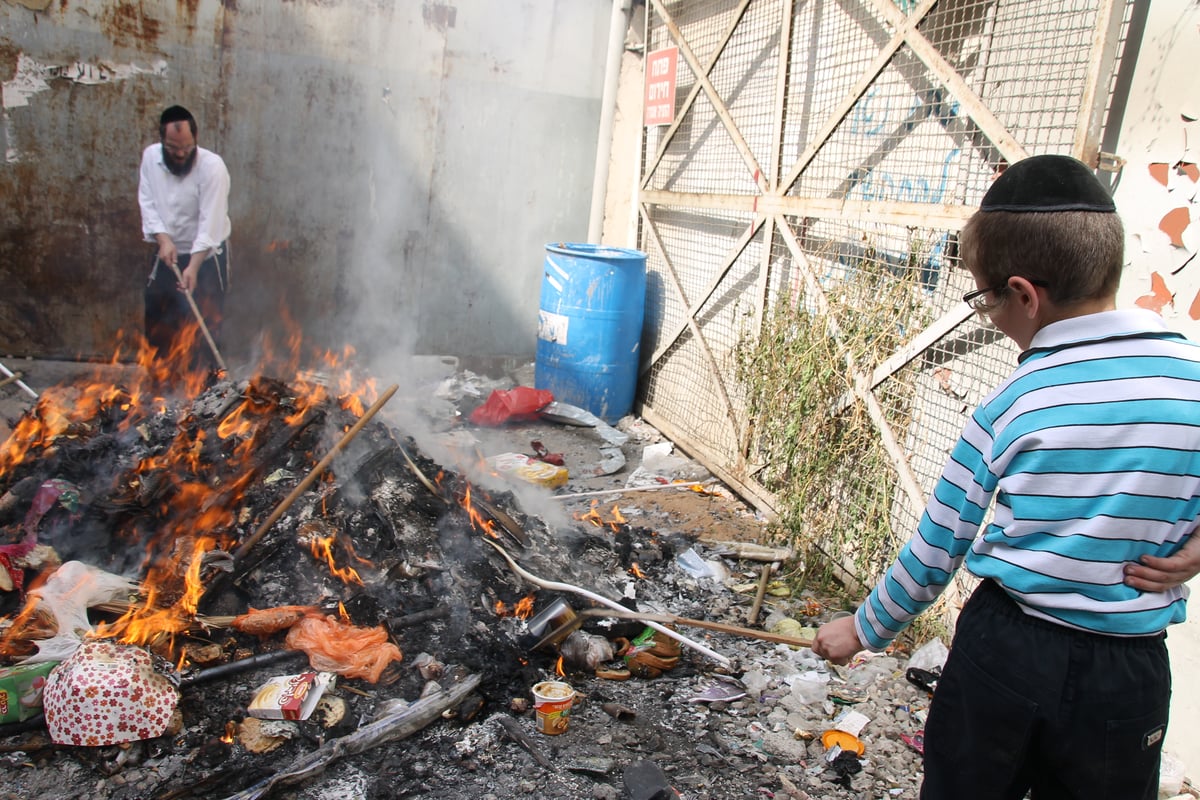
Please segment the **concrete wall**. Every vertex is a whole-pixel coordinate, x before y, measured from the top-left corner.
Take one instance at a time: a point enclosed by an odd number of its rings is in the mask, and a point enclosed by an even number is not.
[[[545,243],[586,237],[610,4],[604,0],[393,2],[386,0],[192,0],[186,3],[150,4],[116,0],[0,0],[0,153],[0,353],[60,357],[111,355],[119,330],[141,327],[141,287],[151,252],[141,241],[135,187],[141,149],[157,139],[157,115],[166,104],[182,103],[199,118],[199,143],[223,155],[232,174],[234,290],[223,349],[229,361],[253,355],[260,331],[282,329],[290,316],[308,342],[324,347],[350,344],[369,356],[399,351],[472,355],[532,354]]]
[[[1200,229],[1200,81],[1195,54],[1200,51],[1200,5],[1192,0],[1156,0],[1150,5],[1135,68],[1131,71],[1122,124],[1110,149],[1125,162],[1116,182],[1114,196],[1126,226],[1128,262],[1119,297],[1121,307],[1143,306],[1160,312],[1171,327],[1200,342]],[[1200,667],[1200,577],[1190,582],[1193,592],[1188,621],[1168,631],[1175,684],[1166,749],[1184,763],[1193,782],[1200,780],[1200,686],[1194,679]]]

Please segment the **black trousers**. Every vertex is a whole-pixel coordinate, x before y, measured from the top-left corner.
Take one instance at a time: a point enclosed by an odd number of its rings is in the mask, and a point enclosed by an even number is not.
[[[155,254],[150,275],[144,292],[145,312],[145,334],[147,341],[159,360],[171,358],[170,371],[174,373],[215,370],[219,365],[199,327],[185,294],[178,288],[178,280],[170,267],[159,260]],[[192,294],[208,329],[219,349],[225,295],[228,284],[228,243],[223,243],[199,268],[196,287]]]
[[[1076,631],[1026,615],[997,583],[986,579],[962,609],[948,660],[934,692],[925,733],[925,777],[920,796],[924,800],[1021,800],[1029,790],[1033,800],[1154,800],[1157,796],[1161,750],[1168,717],[1172,681],[1164,633],[1153,637],[1119,638]]]

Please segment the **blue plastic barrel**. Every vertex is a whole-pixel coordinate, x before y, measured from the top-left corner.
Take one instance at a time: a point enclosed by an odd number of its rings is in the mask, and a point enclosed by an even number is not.
[[[636,388],[646,288],[646,254],[636,250],[581,243],[547,244],[540,303],[535,374],[535,387],[551,391],[556,400],[583,408],[610,424],[631,412]]]

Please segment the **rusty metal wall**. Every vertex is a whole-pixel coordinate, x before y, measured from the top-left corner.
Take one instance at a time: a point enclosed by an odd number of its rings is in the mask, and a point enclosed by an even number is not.
[[[484,355],[532,355],[544,243],[586,235],[609,6],[604,0],[547,0],[398,3],[382,0],[199,0],[162,4],[105,0],[0,1],[0,282],[0,353],[70,358],[110,355],[119,330],[141,327],[141,286],[151,252],[141,240],[136,188],[140,151],[157,138],[156,116],[166,104],[182,103],[198,117],[200,144],[222,154],[231,171],[233,286],[223,351],[231,358],[253,357],[261,331],[281,332],[288,316],[316,346],[352,346],[377,357],[392,351]]]

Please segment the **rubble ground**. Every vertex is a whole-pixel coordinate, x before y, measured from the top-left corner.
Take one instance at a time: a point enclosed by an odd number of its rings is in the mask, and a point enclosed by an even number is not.
[[[328,503],[330,525],[343,525],[363,558],[375,561],[357,590],[340,586],[285,546],[275,547],[219,611],[344,599],[352,618],[384,623],[405,654],[384,681],[337,679],[310,720],[254,720],[246,712],[257,686],[305,667],[274,638],[212,635],[214,643],[242,658],[254,653],[283,660],[181,686],[181,729],[151,740],[94,748],[53,745],[40,729],[0,728],[0,799],[34,797],[112,800],[284,796],[310,800],[341,798],[651,798],[660,778],[687,800],[763,797],[853,800],[918,797],[921,737],[930,694],[905,674],[913,666],[934,677],[946,650],[939,641],[833,668],[809,649],[685,624],[695,619],[802,638],[833,617],[847,613],[837,602],[771,576],[757,619],[749,620],[764,563],[736,555],[732,543],[768,544],[765,521],[682,453],[674,453],[659,478],[700,483],[705,492],[674,488],[619,492],[629,484],[647,485],[645,447],[664,442],[661,434],[633,417],[623,421],[622,467],[595,475],[604,458],[595,430],[537,420],[479,429],[463,420],[491,389],[529,382],[520,375],[493,380],[456,372],[407,387],[353,460],[363,478],[359,494],[340,486],[279,520],[280,536],[314,522],[313,509]],[[394,450],[411,445],[422,469],[458,469],[438,456],[471,452],[476,460],[504,452],[532,453],[534,441],[562,457],[570,478],[556,491],[521,483],[493,486],[490,503],[523,527],[526,543],[498,540],[531,575],[585,589],[632,607],[681,619],[675,630],[728,660],[726,666],[687,645],[660,661],[608,659],[596,664],[565,646],[533,648],[537,635],[508,610],[524,595],[538,611],[561,599],[583,615],[595,604],[569,591],[539,589],[517,575],[474,531],[463,510],[431,502]],[[427,725],[359,752],[345,745],[379,717],[394,713],[438,685],[450,687],[473,675],[481,679],[477,690]],[[530,691],[537,681],[556,678],[556,665],[578,696],[563,733],[539,734]],[[636,638],[645,625],[595,613],[572,635],[600,647]],[[290,785],[253,794],[252,789],[331,746],[345,751]],[[28,363],[26,382],[39,387],[93,366]],[[0,419],[14,420],[29,404],[7,392],[0,400]],[[284,479],[258,499],[268,509],[290,485]]]

